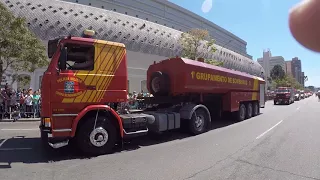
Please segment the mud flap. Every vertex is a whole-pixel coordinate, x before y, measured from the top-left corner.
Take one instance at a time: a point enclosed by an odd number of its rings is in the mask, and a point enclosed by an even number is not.
[[[265,84],[260,84],[260,107],[263,108],[265,107]]]

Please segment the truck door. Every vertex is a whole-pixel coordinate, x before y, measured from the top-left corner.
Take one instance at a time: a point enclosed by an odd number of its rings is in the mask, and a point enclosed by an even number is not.
[[[260,84],[260,107],[263,108],[265,107],[265,84]]]
[[[61,71],[55,75],[56,77],[52,79],[51,83],[52,91],[52,97],[51,106],[53,114],[62,114],[70,116],[77,114],[86,104],[81,102],[87,102],[89,98],[88,91],[92,91],[95,90],[95,86],[90,86],[91,80],[94,75],[95,75],[94,70],[96,68],[94,62],[96,61],[94,56],[97,49],[95,48],[93,43],[66,43],[64,47],[67,47],[67,52],[66,69]],[[58,116],[61,117],[61,115]]]

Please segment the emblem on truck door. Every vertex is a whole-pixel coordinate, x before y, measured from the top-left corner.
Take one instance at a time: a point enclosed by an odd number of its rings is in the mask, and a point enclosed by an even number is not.
[[[66,94],[73,93],[74,93],[74,82],[72,81],[65,81],[64,86],[64,91]]]

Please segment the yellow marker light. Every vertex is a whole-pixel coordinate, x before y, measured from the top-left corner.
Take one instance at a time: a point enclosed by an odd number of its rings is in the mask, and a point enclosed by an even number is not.
[[[44,123],[45,127],[51,127],[51,119],[49,118],[44,118]]]
[[[91,37],[95,35],[95,31],[93,30],[84,30],[84,35],[89,36]]]

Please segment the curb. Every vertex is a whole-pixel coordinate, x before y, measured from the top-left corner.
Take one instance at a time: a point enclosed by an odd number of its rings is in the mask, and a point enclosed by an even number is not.
[[[40,121],[40,118],[21,118],[19,119],[15,122],[20,122],[18,121],[23,122],[35,122]],[[0,122],[13,122],[13,119],[1,119]]]

